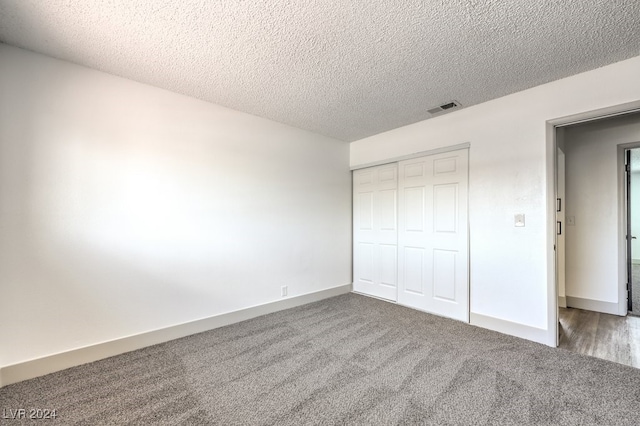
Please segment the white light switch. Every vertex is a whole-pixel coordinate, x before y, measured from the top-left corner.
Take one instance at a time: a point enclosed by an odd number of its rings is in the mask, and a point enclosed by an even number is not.
[[[523,214],[515,214],[514,218],[515,220],[515,226],[518,227],[524,227],[525,225],[525,215]]]
[[[566,217],[567,225],[570,226],[575,226],[575,216],[568,216]]]

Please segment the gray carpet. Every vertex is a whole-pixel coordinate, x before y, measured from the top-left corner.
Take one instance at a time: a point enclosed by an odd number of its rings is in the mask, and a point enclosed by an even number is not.
[[[9,386],[0,389],[0,410],[22,408],[57,409],[57,421],[35,422],[41,424],[214,424],[227,425],[386,424],[480,425],[484,424],[635,425],[640,414],[640,370],[515,338],[358,295],[348,294],[155,346]],[[5,420],[10,425],[22,422]]]

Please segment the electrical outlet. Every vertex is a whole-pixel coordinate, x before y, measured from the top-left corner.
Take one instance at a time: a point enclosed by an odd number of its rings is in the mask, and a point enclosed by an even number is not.
[[[281,296],[283,297],[287,297],[288,293],[288,286],[282,286],[281,289]]]

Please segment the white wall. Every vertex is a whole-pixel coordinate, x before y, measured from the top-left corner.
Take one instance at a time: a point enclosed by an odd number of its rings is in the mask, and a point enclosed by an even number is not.
[[[281,299],[280,287],[287,284],[290,297],[351,283],[351,185],[348,144],[208,103],[0,44],[0,349],[0,366],[6,365]]]
[[[640,142],[640,115],[636,114],[612,119],[567,127],[565,133],[566,177],[566,215],[575,217],[575,226],[566,226],[566,296],[601,302],[619,303],[619,286],[626,284],[626,251],[623,244],[620,248],[621,231],[624,231],[624,193],[621,187],[622,177],[618,162],[618,145]],[[622,310],[626,311],[626,304],[622,301],[624,305]]]
[[[470,274],[472,323],[475,314],[515,323],[514,327],[504,326],[502,330],[522,336],[526,334],[519,325],[546,330],[546,343],[556,342],[551,329],[556,314],[547,310],[549,273],[552,267],[548,253],[554,242],[547,227],[548,215],[553,194],[548,197],[549,179],[547,175],[547,120],[640,100],[640,56],[622,62],[537,87],[492,101],[351,143],[351,167],[470,141],[470,185],[469,204],[470,236]],[[514,228],[515,213],[526,213],[526,228]]]

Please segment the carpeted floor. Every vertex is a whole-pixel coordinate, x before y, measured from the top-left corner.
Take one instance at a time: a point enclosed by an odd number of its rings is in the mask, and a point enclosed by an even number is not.
[[[230,425],[387,424],[479,425],[483,424],[532,425],[635,425],[640,415],[640,370],[538,344],[358,295],[348,294],[63,371],[0,389],[0,410],[24,408],[57,409],[57,419],[38,424],[211,424]],[[22,422],[0,419],[3,424],[18,424]]]

